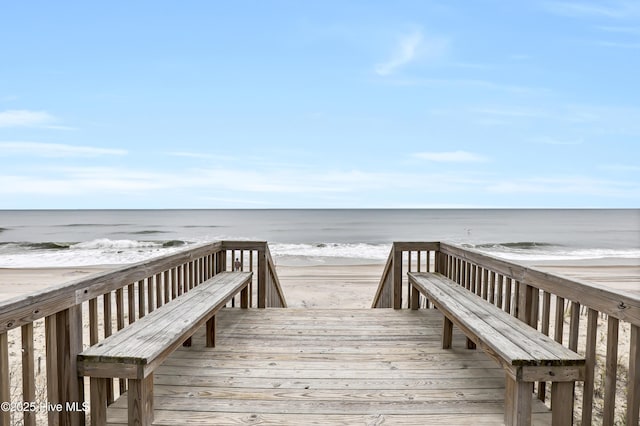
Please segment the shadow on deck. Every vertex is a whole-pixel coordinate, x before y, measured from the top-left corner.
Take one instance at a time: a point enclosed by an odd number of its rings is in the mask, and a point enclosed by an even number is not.
[[[355,310],[289,309],[244,310],[224,308],[218,315],[218,336],[215,348],[204,348],[204,334],[202,330],[194,336],[192,348],[179,348],[154,374],[154,425],[202,424],[217,425],[235,424],[328,424],[386,424],[425,425],[502,424],[504,419],[504,371],[481,351],[464,349],[466,341],[461,333],[454,334],[454,350],[440,350],[442,318],[437,310],[359,309]],[[108,408],[108,425],[127,425],[127,397],[122,397]],[[533,404],[533,424],[550,424],[550,412],[537,398]]]

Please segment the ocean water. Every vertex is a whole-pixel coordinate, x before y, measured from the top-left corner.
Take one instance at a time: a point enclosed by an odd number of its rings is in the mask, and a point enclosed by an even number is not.
[[[387,258],[392,241],[447,241],[468,246],[503,258],[519,261],[623,258],[640,260],[640,209],[569,210],[525,209],[488,209],[478,210],[456,209],[376,209],[314,210],[58,210],[0,211],[0,267],[41,267],[131,263],[183,249],[194,244],[224,239],[267,240],[277,264],[325,264],[382,262]]]

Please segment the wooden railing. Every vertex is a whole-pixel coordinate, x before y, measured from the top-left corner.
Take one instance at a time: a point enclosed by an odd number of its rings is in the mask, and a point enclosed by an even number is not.
[[[429,303],[410,287],[406,279],[406,271],[432,271],[441,273],[476,294],[571,349],[585,356],[587,363],[585,382],[578,385],[575,406],[578,411],[575,418],[583,425],[600,424],[607,426],[617,424],[638,425],[640,406],[640,297],[634,294],[610,290],[591,283],[550,273],[497,258],[478,251],[442,242],[396,242],[393,246],[383,273],[372,307],[377,308],[429,308]],[[547,383],[538,383],[536,387],[537,396],[541,401],[549,402]],[[628,334],[629,347],[619,338],[620,333]],[[599,320],[606,321],[606,328],[603,323],[599,331]],[[627,395],[616,400],[616,393]]]
[[[267,243],[246,241],[221,241],[202,245],[179,252],[105,272],[35,293],[0,302],[0,409],[0,425],[20,424],[79,425],[85,424],[90,409],[84,379],[78,376],[76,368],[76,356],[87,347],[93,345],[203,282],[217,273],[234,268],[255,272],[251,287],[249,305],[260,308],[275,307],[287,307]],[[117,380],[108,385],[107,398],[110,403],[126,390],[126,380]],[[44,328],[45,342],[34,341],[34,329]],[[21,342],[21,349],[15,349],[16,342]],[[45,367],[43,374],[41,365],[44,358]],[[22,352],[19,358],[15,356],[16,351]],[[235,300],[229,304],[235,307]]]

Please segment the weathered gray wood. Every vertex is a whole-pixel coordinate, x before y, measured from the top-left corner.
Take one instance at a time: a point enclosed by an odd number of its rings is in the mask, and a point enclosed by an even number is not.
[[[149,376],[139,379],[129,379],[128,402],[128,424],[135,426],[151,426],[152,424],[154,415],[153,410],[153,376],[151,373]]]
[[[403,262],[403,251],[398,249],[394,243],[393,252],[392,279],[393,285],[392,289],[393,309],[402,309],[402,280],[403,276],[402,272]]]
[[[607,346],[605,366],[606,370],[605,375],[605,380],[603,418],[603,426],[614,426],[615,418],[615,402],[618,360],[617,359],[618,349],[619,319],[609,316],[608,320],[607,337]]]
[[[373,299],[372,308],[390,308],[391,306],[387,299],[384,295],[388,294],[389,278],[391,274],[393,263],[394,255],[393,249],[389,255],[386,262],[385,266],[383,270],[382,276],[377,289],[376,294]]]
[[[635,325],[640,325],[640,297],[635,294],[617,290],[611,290],[596,284],[573,278],[568,278],[543,271],[533,267],[528,267],[486,254],[473,249],[465,248],[448,243],[440,242],[440,251],[481,265],[505,276],[559,296],[565,299],[571,300]]]
[[[589,425],[592,423],[593,402],[594,378],[596,361],[596,345],[598,312],[589,308],[587,322],[587,331],[585,351],[585,357],[586,361],[585,370],[585,378],[583,388],[583,399],[582,424]]]
[[[490,341],[484,343],[502,359],[512,365],[555,365],[559,366],[584,365],[584,358],[543,335],[536,330],[518,321],[512,321],[510,317],[476,295],[464,290],[459,286],[452,285],[444,276],[438,274],[422,273],[410,273],[409,278],[420,290],[438,301],[441,306],[435,305],[444,312],[449,312],[450,318],[456,325],[466,328],[470,333],[472,339],[486,335]]]
[[[193,247],[181,252],[133,264],[114,270],[97,273],[85,278],[48,288],[37,293],[17,297],[0,303],[0,332],[8,330],[61,311],[67,308],[86,301],[122,287],[123,283],[134,282],[147,278],[158,271],[182,264],[187,260],[218,250],[221,246],[221,242],[215,242]]]
[[[35,371],[33,336],[33,323],[21,326],[22,356],[22,402],[29,403],[36,402]],[[36,411],[28,410],[24,410],[24,426],[36,426]]]
[[[504,418],[505,426],[531,425],[531,421],[532,383],[517,381],[508,374],[505,375],[505,407]]]
[[[10,385],[10,376],[6,373],[10,371],[9,362],[8,337],[6,332],[0,332],[0,371],[4,372],[4,374],[0,375],[0,403],[11,402]],[[6,425],[10,424],[10,410],[0,410],[0,424]]]
[[[223,309],[217,315],[220,327],[216,349],[206,348],[203,343],[204,329],[197,332],[193,348],[176,350],[154,373],[155,425],[219,424],[371,424],[456,425],[469,424],[495,425],[502,423],[504,416],[504,371],[479,351],[470,352],[460,349],[442,351],[439,346],[442,317],[438,310],[312,310],[308,309],[258,310]],[[122,398],[109,409],[109,424],[127,425],[127,398]],[[336,324],[342,324],[344,330],[366,326],[357,342],[336,338],[340,333],[322,335],[322,327],[330,331]],[[429,328],[428,337],[388,342],[376,336],[379,330],[392,330],[398,337],[418,335]],[[532,401],[534,424],[550,424],[549,410],[537,401]],[[461,345],[463,336],[456,330],[454,334],[455,347]],[[272,331],[284,326],[282,334],[260,334],[268,328]],[[286,324],[299,325],[289,333]],[[253,334],[245,335],[244,330],[254,330]]]
[[[531,399],[534,381],[553,381],[552,398],[559,407],[553,419],[553,425],[562,425],[571,424],[573,405],[573,381],[584,379],[584,358],[554,341],[527,324],[537,320],[532,313],[532,299],[534,292],[526,286],[522,286],[516,299],[522,321],[517,320],[472,292],[473,284],[469,291],[439,274],[422,273],[408,273],[409,281],[432,301],[446,318],[443,327],[443,348],[446,348],[450,333],[450,323],[454,324],[464,332],[468,339],[474,342],[506,369],[505,425],[529,425],[531,421]]]
[[[56,317],[53,315],[45,317],[45,342],[46,360],[47,382],[47,401],[52,404],[57,404],[62,402],[59,396],[59,379],[57,367],[57,344]],[[49,426],[58,426],[60,423],[60,414],[54,410],[49,410],[47,414]],[[1,367],[0,371],[5,371]]]
[[[101,378],[96,378],[92,377],[90,380],[90,393],[91,425],[94,426],[105,426],[107,419],[107,379]]]
[[[551,391],[552,419],[552,425],[556,426],[565,425],[573,425],[574,382],[553,382]]]
[[[80,404],[84,403],[84,386],[82,378],[78,377],[77,370],[77,356],[82,350],[82,316],[81,305],[75,305],[56,314],[57,359],[58,385],[58,390],[60,401]],[[84,413],[81,411],[65,410],[60,413],[60,425],[84,425]]]
[[[253,273],[247,272],[237,272],[217,275],[205,284],[201,285],[144,317],[135,323],[88,349],[78,356],[79,372],[85,375],[108,377],[142,378],[147,375],[187,338],[191,336],[195,330],[202,326],[235,294],[247,285]],[[126,365],[139,368],[125,370]]]
[[[631,326],[630,345],[629,368],[629,379],[627,395],[627,425],[640,424],[640,327],[636,326]]]

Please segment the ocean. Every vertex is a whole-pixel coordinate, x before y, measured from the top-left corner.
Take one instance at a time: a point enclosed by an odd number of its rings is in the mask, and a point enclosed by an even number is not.
[[[276,264],[299,265],[334,264],[359,264],[386,261],[392,241],[447,241],[467,246],[507,259],[518,261],[571,260],[619,258],[640,260],[640,209],[341,209],[333,210],[311,209],[283,210],[48,210],[0,211],[0,267],[45,267],[126,264],[177,251],[194,244],[226,239],[257,240],[268,241]]]

